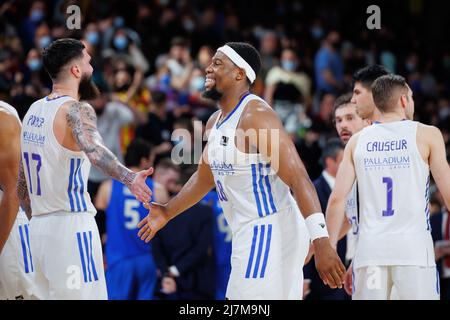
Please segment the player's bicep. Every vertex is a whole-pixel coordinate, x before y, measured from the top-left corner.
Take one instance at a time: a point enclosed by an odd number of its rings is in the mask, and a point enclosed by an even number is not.
[[[450,168],[448,162],[447,162],[445,145],[442,134],[437,128],[433,128],[433,132],[432,137],[430,140],[430,169],[434,179],[442,195],[446,201],[450,201]]]
[[[97,119],[95,111],[89,104],[82,102],[72,102],[68,108],[66,117],[67,123],[72,132],[73,137],[78,146],[85,152],[88,154],[95,150],[95,146],[102,142],[102,139],[97,129]]]

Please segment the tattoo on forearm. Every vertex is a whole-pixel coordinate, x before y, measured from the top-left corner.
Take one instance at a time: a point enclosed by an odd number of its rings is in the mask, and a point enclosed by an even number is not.
[[[17,192],[21,207],[23,208],[26,214],[30,219],[31,215],[31,204],[24,173],[22,162],[20,162],[19,169],[19,173],[17,185]]]
[[[113,153],[105,146],[102,138],[97,129],[97,118],[94,110],[89,104],[82,102],[76,102],[71,105],[66,118],[69,126],[72,130],[73,135],[78,145],[86,154],[92,164],[111,177],[121,182],[129,187],[135,178],[136,174],[121,164]]]

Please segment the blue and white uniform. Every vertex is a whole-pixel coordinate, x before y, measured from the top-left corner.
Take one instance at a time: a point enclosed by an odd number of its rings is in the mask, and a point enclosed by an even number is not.
[[[357,188],[357,182],[355,182],[350,193],[347,197],[345,211],[346,209],[346,217],[350,224],[351,228],[347,234],[346,261],[349,261],[353,259],[355,253],[359,227],[358,220],[358,211]]]
[[[232,243],[231,272],[226,295],[228,299],[302,299],[303,276],[302,269],[309,246],[309,235],[303,218],[288,186],[279,178],[267,159],[261,154],[246,154],[239,150],[235,143],[236,130],[243,112],[251,100],[263,100],[255,95],[249,94],[244,96],[232,112],[222,121],[219,116],[210,133],[208,140],[208,159],[215,181],[217,191],[225,217],[232,231]]]
[[[429,186],[430,180],[429,167],[420,154],[417,144],[417,122],[404,120],[390,123],[377,123],[362,130],[359,135],[354,153],[354,160],[360,199],[360,216],[358,242],[353,265],[355,275],[354,280],[354,299],[388,299],[394,284],[400,299],[439,299],[439,290],[434,251],[429,222]]]
[[[95,217],[96,211],[87,192],[87,181],[91,165],[85,153],[70,151],[58,143],[53,130],[55,116],[62,104],[73,99],[66,96],[53,99],[44,98],[33,103],[24,118],[21,137],[22,161],[32,208],[32,218],[30,222],[30,238],[36,275],[37,297],[44,299],[107,299],[101,243]]]
[[[143,241],[137,236],[138,230],[137,224],[148,215],[148,210],[135,197],[127,187],[116,180],[112,180],[112,186],[109,204],[106,210],[106,225],[107,239],[105,247],[107,263],[106,278],[108,290],[108,295],[110,300],[149,300],[153,299],[153,292],[157,281],[156,267],[152,253],[151,244]],[[147,178],[146,182],[149,188],[153,191],[153,182],[151,178]]]
[[[9,299],[32,299],[34,266],[33,263],[33,256],[30,249],[29,232],[29,221],[24,211],[20,208],[8,239],[4,246],[0,256],[0,300]],[[5,110],[16,117],[20,124],[20,120],[16,110],[10,105],[0,100],[0,108]],[[3,194],[0,188],[0,202]]]

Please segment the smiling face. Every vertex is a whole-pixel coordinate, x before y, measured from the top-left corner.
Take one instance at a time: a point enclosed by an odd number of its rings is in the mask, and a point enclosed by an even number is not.
[[[206,69],[205,93],[203,93],[203,97],[218,101],[228,89],[235,85],[236,80],[242,80],[246,81],[245,74],[243,70],[239,68],[222,52],[218,51],[213,57],[210,65]]]

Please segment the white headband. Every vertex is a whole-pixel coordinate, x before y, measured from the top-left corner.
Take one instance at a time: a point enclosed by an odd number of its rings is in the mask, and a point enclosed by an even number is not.
[[[251,83],[255,82],[256,76],[256,75],[253,69],[234,49],[227,45],[226,45],[217,49],[217,51],[221,51],[223,53],[234,63],[239,67],[245,70],[247,76]]]

